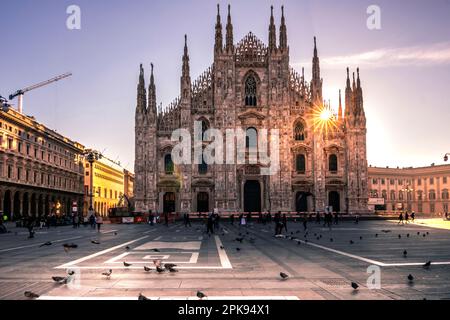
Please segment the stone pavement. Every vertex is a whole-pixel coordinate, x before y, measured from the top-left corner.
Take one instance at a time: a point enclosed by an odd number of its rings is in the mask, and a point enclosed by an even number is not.
[[[223,230],[210,236],[204,233],[206,227],[197,221],[189,229],[178,223],[169,226],[127,225],[105,225],[100,235],[89,227],[77,229],[62,227],[38,230],[34,239],[27,239],[27,233],[25,229],[0,236],[0,299],[25,299],[23,292],[29,290],[40,294],[42,299],[136,299],[139,293],[155,298],[168,299],[196,299],[196,290],[203,290],[211,299],[218,298],[242,297],[266,299],[424,299],[450,299],[450,231],[416,224],[402,226],[390,221],[361,221],[358,225],[348,220],[330,229],[310,222],[308,233],[304,233],[302,223],[288,223],[288,231],[282,239],[273,237],[274,224],[265,225],[253,223],[248,228],[222,223]],[[381,271],[381,289],[368,289],[367,284],[369,266],[379,267]],[[153,259],[176,263],[179,271],[175,273],[166,272],[159,274],[154,270]],[[68,285],[56,284],[51,276],[65,276],[68,269],[76,272]],[[78,248],[65,252],[61,245],[68,242],[76,243]],[[349,284],[353,281],[361,285],[359,290],[353,290]],[[278,276],[281,271],[290,275],[289,279],[283,280]],[[422,264],[429,260],[433,262],[429,269],[422,268]],[[103,277],[102,272],[112,269],[111,278]],[[413,274],[416,279],[412,283],[407,280],[407,274]],[[150,272],[144,271],[144,265],[153,268]],[[53,245],[39,247],[49,240]],[[234,239],[244,236],[242,243]],[[101,244],[93,244],[90,240],[98,240]],[[404,249],[408,251],[407,257],[402,256]],[[128,267],[123,266],[124,261],[132,265]]]

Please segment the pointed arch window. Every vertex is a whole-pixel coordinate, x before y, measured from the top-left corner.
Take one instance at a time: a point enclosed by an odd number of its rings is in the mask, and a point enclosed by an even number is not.
[[[257,106],[257,83],[255,78],[253,75],[249,75],[246,79],[245,84],[245,105],[248,106]]]
[[[164,158],[164,164],[165,174],[170,175],[172,175],[174,171],[174,164],[172,160],[171,154],[166,154]]]
[[[208,168],[208,166],[205,161],[204,158],[203,153],[202,155],[202,161],[199,165],[198,163],[198,170],[199,174],[207,174]]]
[[[306,137],[305,128],[304,124],[300,121],[299,121],[295,124],[294,131],[294,139],[297,141],[304,141]]]

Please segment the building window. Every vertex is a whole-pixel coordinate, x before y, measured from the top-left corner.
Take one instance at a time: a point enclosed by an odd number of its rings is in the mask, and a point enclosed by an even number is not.
[[[418,191],[418,200],[421,201],[423,200],[423,191]]]
[[[418,212],[422,213],[423,211],[423,207],[422,203],[419,203],[418,206]]]
[[[436,200],[436,194],[434,190],[430,190],[429,193],[429,200]]]
[[[298,154],[296,157],[296,169],[297,173],[301,174],[305,174],[306,165],[305,156],[304,154]]]
[[[444,200],[448,200],[449,198],[449,193],[448,189],[444,189],[442,192],[442,199]]]
[[[430,213],[435,213],[435,205],[436,204],[432,203],[430,205]]]
[[[10,165],[8,165],[8,171],[7,176],[10,180],[12,177],[12,166]]]
[[[385,180],[383,177],[381,180],[381,184],[384,185],[385,185]]]
[[[382,198],[385,200],[387,200],[387,191],[386,190],[382,190]]]
[[[432,176],[430,179],[430,185],[433,185],[434,183],[434,179]]]
[[[333,154],[329,156],[329,171],[333,173],[336,173],[338,170],[338,160],[336,155],[334,154]]]
[[[403,192],[401,191],[399,191],[399,195],[398,199],[401,201],[404,200]]]
[[[7,142],[8,140],[8,149],[13,149],[13,139],[12,138],[8,138]]]
[[[246,130],[246,147],[248,150],[249,151],[255,151],[256,153],[257,147],[257,131],[255,128],[251,127]]]
[[[395,201],[396,197],[395,191],[393,190],[391,190],[390,193],[390,199],[391,201]]]
[[[390,185],[394,185],[395,184],[395,180],[394,179],[390,179]]]
[[[417,183],[420,187],[422,184],[422,180],[420,178],[417,180]]]
[[[22,143],[20,142],[18,142],[18,152],[21,153],[22,153]]]
[[[376,185],[378,181],[377,180],[375,177],[373,180],[372,178],[372,184]]]
[[[447,177],[443,177],[443,184],[447,184]]]
[[[304,141],[306,137],[305,128],[304,124],[300,121],[298,121],[295,126],[294,129],[294,139],[297,141]]]
[[[202,153],[202,164],[201,162],[198,166],[198,170],[199,174],[206,174],[208,170],[208,166],[205,161]]]
[[[172,159],[171,154],[166,154],[164,158],[164,162],[165,174],[172,175],[174,171],[174,165]]]
[[[257,106],[257,85],[255,77],[253,75],[249,75],[251,76],[248,76],[245,82],[245,105],[248,106]]]

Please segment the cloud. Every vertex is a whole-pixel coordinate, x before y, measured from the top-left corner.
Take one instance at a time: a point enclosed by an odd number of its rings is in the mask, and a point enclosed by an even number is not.
[[[340,68],[348,66],[360,66],[366,68],[380,68],[396,66],[429,66],[450,64],[450,42],[445,42],[421,46],[417,46],[397,48],[385,48],[356,54],[330,57],[321,57],[321,65],[326,68]],[[303,66],[311,63],[302,61],[298,63],[294,63],[294,66]]]

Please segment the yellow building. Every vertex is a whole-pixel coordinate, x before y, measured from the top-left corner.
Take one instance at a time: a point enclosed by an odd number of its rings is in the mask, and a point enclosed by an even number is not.
[[[83,209],[83,213],[86,215],[91,204],[94,211],[102,216],[108,216],[108,210],[111,208],[117,207],[124,192],[124,169],[117,163],[97,152],[99,157],[92,162],[92,169],[90,164],[86,158],[84,163],[85,171],[85,181],[84,185],[85,197]]]

